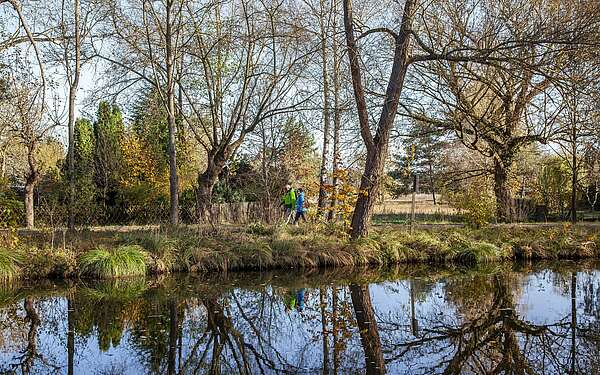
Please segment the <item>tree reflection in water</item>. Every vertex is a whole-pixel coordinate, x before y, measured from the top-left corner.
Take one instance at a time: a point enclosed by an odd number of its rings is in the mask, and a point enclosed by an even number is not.
[[[572,266],[568,268],[530,270],[520,273],[502,266],[491,270],[455,274],[442,270],[427,270],[418,275],[393,272],[384,276],[373,272],[352,275],[320,274],[307,276],[299,274],[237,275],[247,281],[165,278],[158,280],[122,280],[60,289],[38,290],[16,288],[2,295],[0,310],[0,372],[43,373],[80,373],[93,368],[97,373],[208,374],[334,373],[511,374],[598,373],[600,348],[600,274],[594,267]],[[286,297],[305,288],[304,310],[286,309]]]

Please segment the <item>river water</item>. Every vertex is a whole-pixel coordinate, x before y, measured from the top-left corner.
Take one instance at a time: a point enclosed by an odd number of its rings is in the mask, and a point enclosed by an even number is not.
[[[513,373],[518,374],[600,374],[600,263],[561,262],[534,265],[507,263],[475,269],[408,266],[385,270],[322,270],[310,272],[232,273],[208,277],[188,276],[119,280],[108,282],[44,282],[0,286],[0,373],[73,374],[269,374],[273,373],[316,374],[320,373],[459,374]]]

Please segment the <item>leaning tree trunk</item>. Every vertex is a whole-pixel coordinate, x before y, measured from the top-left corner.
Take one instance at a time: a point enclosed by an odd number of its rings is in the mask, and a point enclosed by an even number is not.
[[[390,133],[393,126],[408,66],[408,59],[411,36],[411,29],[417,0],[409,0],[405,1],[399,34],[392,33],[394,40],[394,59],[383,105],[377,126],[375,136],[371,132],[368,109],[365,94],[365,90],[362,82],[360,57],[354,32],[351,0],[344,0],[344,22],[349,62],[362,139],[367,149],[367,158],[363,175],[361,179],[361,187],[352,220],[351,238],[355,239],[367,235],[374,204],[379,190],[390,138]]]
[[[509,163],[503,162],[496,160],[494,166],[494,190],[496,202],[496,213],[497,221],[503,223],[511,223],[514,219],[514,212],[512,196],[509,185]]]
[[[352,219],[352,229],[351,236],[356,239],[367,235],[371,220],[373,210],[380,188],[380,182],[384,169],[385,159],[387,155],[387,143],[384,147],[379,147],[368,152],[364,172],[361,179],[360,189]]]
[[[374,311],[369,293],[368,286],[362,286],[355,284],[350,285],[351,298],[361,339],[362,346],[365,354],[366,374],[385,374],[386,368],[381,346],[381,342],[377,327]]]

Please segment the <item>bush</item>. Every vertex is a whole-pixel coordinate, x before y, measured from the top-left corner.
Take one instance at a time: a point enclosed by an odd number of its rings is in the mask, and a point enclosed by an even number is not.
[[[458,192],[450,193],[448,196],[450,203],[455,207],[461,210],[465,220],[471,227],[479,228],[488,224],[495,218],[495,197],[486,190],[479,187],[469,186],[469,187]]]
[[[146,274],[146,263],[147,254],[138,246],[123,246],[113,250],[109,250],[102,248],[93,249],[82,255],[79,261],[80,271],[80,275],[96,278],[114,278],[130,276],[138,276]]]

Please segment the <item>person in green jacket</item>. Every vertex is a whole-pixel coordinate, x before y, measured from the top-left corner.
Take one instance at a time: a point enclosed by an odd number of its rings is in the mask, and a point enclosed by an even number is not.
[[[284,213],[285,223],[288,224],[292,219],[293,214],[295,209],[296,201],[296,193],[290,184],[286,184],[286,191],[282,198],[280,206],[284,206]]]

